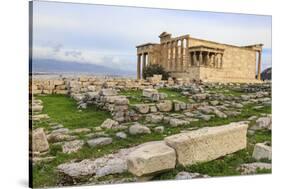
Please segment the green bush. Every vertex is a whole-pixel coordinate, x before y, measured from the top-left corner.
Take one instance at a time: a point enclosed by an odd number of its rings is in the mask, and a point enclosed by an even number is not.
[[[167,80],[170,76],[169,72],[165,71],[165,70],[161,65],[157,64],[151,64],[153,65],[146,66],[143,71],[143,78],[146,79],[147,77],[151,77],[155,74],[162,75],[162,79],[165,80]]]

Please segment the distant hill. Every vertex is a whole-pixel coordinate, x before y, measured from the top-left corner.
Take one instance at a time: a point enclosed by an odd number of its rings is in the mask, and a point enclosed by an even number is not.
[[[38,72],[45,72],[52,73],[50,72],[63,73],[90,73],[94,74],[115,75],[129,75],[136,74],[132,71],[126,71],[117,69],[109,68],[104,66],[93,64],[81,63],[66,61],[62,61],[47,59],[34,59],[32,63],[32,71],[33,73]]]
[[[266,69],[261,73],[261,79],[264,80],[271,80],[272,78],[272,68],[271,67]]]

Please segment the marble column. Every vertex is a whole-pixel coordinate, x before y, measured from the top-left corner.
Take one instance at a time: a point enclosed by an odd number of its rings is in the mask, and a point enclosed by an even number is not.
[[[173,43],[171,40],[170,45],[170,55],[169,66],[169,70],[172,71],[173,67],[174,50]]]
[[[193,65],[191,66],[197,66],[197,61],[196,52],[193,52]]]
[[[178,41],[177,40],[174,42],[175,46],[175,52],[174,67],[174,71],[177,71],[178,69]]]
[[[137,59],[137,79],[141,79],[141,71],[140,73],[141,65],[141,55],[140,54],[136,55],[138,56]]]
[[[203,60],[202,51],[200,51],[199,58],[199,66],[202,66]]]
[[[146,60],[147,62],[146,63],[147,65],[146,66],[152,65],[151,64],[151,53],[147,53],[146,56],[147,56]]]
[[[224,67],[223,66],[223,54],[220,54],[220,68]]]
[[[165,53],[164,58],[164,67],[167,71],[169,68],[168,62],[169,64],[168,59],[168,51],[169,53],[168,48],[168,43],[165,43],[164,46],[164,55]]]
[[[146,66],[146,53],[143,53],[142,56],[143,61],[142,62],[142,75],[143,77],[143,73]]]
[[[260,80],[261,80],[261,60],[262,56],[261,58],[262,51],[258,51],[258,68],[257,79]]]
[[[216,61],[215,65],[217,65],[214,67],[218,68],[219,66],[219,54],[216,54],[215,57],[216,57]]]
[[[184,54],[183,56],[184,52],[184,39],[181,39],[181,46],[180,50],[182,51],[180,51],[181,57],[181,64],[180,71],[184,71],[185,67],[184,69]]]
[[[188,40],[189,39],[185,38],[185,61],[184,64],[186,69],[188,66],[191,66],[192,57],[191,56],[190,58],[191,54],[189,54],[188,47]]]
[[[215,60],[216,62],[215,58],[215,54],[212,54],[211,57],[211,65],[214,69],[215,67]]]
[[[211,53],[207,52],[206,59],[206,66],[209,67],[210,63],[210,57],[209,59],[210,54]]]

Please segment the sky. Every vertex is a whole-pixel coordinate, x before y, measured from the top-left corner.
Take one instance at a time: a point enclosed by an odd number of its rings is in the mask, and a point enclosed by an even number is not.
[[[33,8],[33,59],[51,59],[101,65],[112,68],[131,71],[136,71],[136,47],[137,45],[149,42],[159,43],[158,35],[164,31],[172,34],[172,37],[189,34],[193,37],[240,46],[264,43],[264,48],[262,56],[262,70],[271,66],[271,16],[237,14],[179,10],[149,8],[127,7],[85,4],[52,2],[40,1],[34,1]]]

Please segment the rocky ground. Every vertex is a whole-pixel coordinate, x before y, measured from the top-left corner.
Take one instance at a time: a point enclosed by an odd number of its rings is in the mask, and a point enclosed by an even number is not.
[[[200,178],[220,176],[266,173],[271,173],[271,83],[255,84],[219,84],[201,83],[193,84],[170,81],[147,81],[137,87],[131,87],[103,84],[101,88],[94,85],[87,86],[89,90],[69,90],[63,94],[37,94],[33,96],[30,110],[32,123],[32,149],[31,153],[33,168],[33,183],[35,187],[117,183],[155,180]],[[246,125],[245,139],[242,130],[233,135],[241,124]],[[234,131],[225,131],[221,128],[234,127]],[[181,137],[176,143],[168,141],[172,138],[176,138]],[[189,152],[185,149],[180,151],[188,145],[194,153]],[[178,156],[185,153],[183,162]],[[212,139],[208,133],[215,133]],[[187,139],[195,137],[191,142]],[[180,146],[181,142],[186,145]]]

